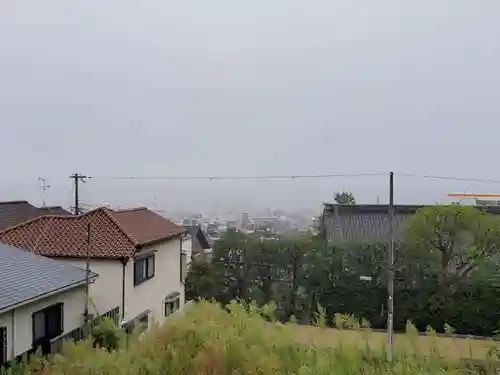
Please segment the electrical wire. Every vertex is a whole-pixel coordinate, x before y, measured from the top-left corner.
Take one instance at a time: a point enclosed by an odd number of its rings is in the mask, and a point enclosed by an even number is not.
[[[444,180],[461,181],[472,182],[491,183],[500,184],[500,180],[488,179],[475,178],[463,177],[448,176],[432,175],[423,175],[407,173],[394,173],[395,176],[408,177],[412,178],[435,179]]]
[[[322,174],[300,175],[262,175],[224,176],[88,176],[89,179],[112,180],[254,180],[299,179],[327,178],[344,177],[362,177],[383,176],[387,176],[387,173],[354,173],[350,174]]]
[[[350,173],[338,174],[333,173],[329,174],[277,175],[260,175],[212,176],[111,176],[89,176],[85,178],[96,180],[272,180],[295,179],[312,179],[329,178],[352,177],[363,177],[388,176],[390,173]],[[434,175],[407,173],[396,173],[395,171],[394,176],[414,178],[446,180],[500,184],[500,180],[465,177],[454,176]]]

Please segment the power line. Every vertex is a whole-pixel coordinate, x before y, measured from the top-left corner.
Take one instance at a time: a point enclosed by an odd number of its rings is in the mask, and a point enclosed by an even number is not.
[[[101,180],[134,180],[138,181],[143,180],[205,180],[209,181],[220,180],[270,180],[303,179],[311,179],[334,178],[350,177],[354,178],[363,177],[368,177],[387,176],[389,173],[328,173],[324,174],[308,174],[286,175],[251,175],[219,176],[215,175],[211,176],[141,176],[137,175],[127,176],[115,176],[111,175],[95,176],[78,176],[86,179]],[[414,178],[459,181],[500,184],[500,180],[454,176],[406,173],[394,173],[394,176]],[[70,177],[75,178],[75,174]]]
[[[384,176],[388,173],[352,173],[350,174],[320,174],[298,175],[251,175],[229,176],[88,176],[89,179],[112,180],[254,180],[287,179],[303,179],[324,178],[347,177],[363,177]]]
[[[416,178],[431,179],[447,180],[458,181],[474,182],[489,183],[496,183],[500,184],[500,180],[488,179],[475,178],[463,177],[450,176],[430,175],[425,175],[406,173],[394,173],[394,175],[404,177]]]

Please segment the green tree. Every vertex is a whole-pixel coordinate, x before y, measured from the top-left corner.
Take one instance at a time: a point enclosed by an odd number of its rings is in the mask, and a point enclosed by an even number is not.
[[[193,261],[186,278],[185,285],[186,299],[188,300],[204,298],[205,299],[211,299],[215,293],[214,289],[216,285],[214,275],[213,269],[210,264],[204,261]]]
[[[273,301],[277,304],[276,316],[286,322],[293,314],[299,322],[308,323],[313,319],[319,305],[326,309],[329,325],[335,313],[345,313],[369,320],[374,328],[384,328],[386,324],[387,280],[387,243],[346,243],[329,245],[313,236],[303,236],[277,241],[262,241],[238,232],[229,232],[215,244],[215,252],[212,263],[194,263],[186,281],[186,296],[213,299],[225,305],[232,300],[251,300],[260,306]],[[425,330],[429,325],[441,332],[446,322],[454,327],[458,333],[490,336],[498,327],[497,312],[500,308],[500,290],[492,280],[492,275],[498,275],[496,264],[488,256],[468,273],[467,282],[456,283],[450,288],[445,288],[439,283],[440,265],[438,251],[417,251],[407,242],[396,244],[395,328],[399,330],[404,329],[407,321],[411,320],[419,330]],[[360,280],[360,276],[371,276],[371,281]]]
[[[347,192],[343,191],[345,192],[336,192],[334,195],[334,199],[336,203],[341,204],[356,204],[356,201],[354,196],[351,192]]]
[[[482,265],[489,262],[500,250],[500,219],[494,216],[470,206],[452,205],[444,205],[442,206],[429,206],[422,209],[409,218],[406,224],[406,240],[414,249],[427,255],[436,263],[439,269],[439,277],[441,282],[450,285],[464,280]]]

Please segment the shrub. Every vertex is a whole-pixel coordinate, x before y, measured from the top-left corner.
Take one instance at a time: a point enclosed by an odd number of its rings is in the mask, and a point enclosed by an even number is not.
[[[92,338],[94,348],[98,347],[107,349],[109,351],[116,350],[119,348],[121,332],[112,319],[105,318],[97,325],[92,328],[90,333]]]
[[[261,309],[232,302],[225,310],[218,305],[202,301],[182,314],[169,318],[162,327],[154,327],[140,339],[133,334],[127,345],[121,345],[123,341],[114,341],[113,329],[106,323],[94,331],[93,339],[105,348],[93,348],[91,340],[64,348],[63,354],[34,367],[37,371],[28,371],[27,374],[48,375],[83,375],[96,374],[119,375],[148,375],[152,374],[173,375],[222,375],[319,374],[353,374],[376,375],[389,374],[400,375],[433,374],[437,375],[458,374],[465,370],[460,364],[437,357],[430,360],[401,350],[395,353],[395,364],[388,364],[385,360],[384,346],[369,348],[349,341],[341,341],[334,347],[319,345],[297,338],[300,329],[314,330],[309,332],[331,333],[322,329],[277,323],[264,318],[272,307]],[[334,331],[339,335],[357,334],[356,331]],[[355,317],[349,317],[349,321],[353,321]]]

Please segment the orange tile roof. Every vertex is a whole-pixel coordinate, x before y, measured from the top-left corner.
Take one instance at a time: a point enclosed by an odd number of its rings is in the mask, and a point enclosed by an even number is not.
[[[40,255],[54,257],[87,257],[87,242],[88,226],[90,222],[91,243],[90,250],[92,258],[129,258],[143,245],[172,238],[185,233],[183,229],[170,221],[145,208],[125,211],[115,211],[105,208],[99,208],[78,216],[65,216],[51,215],[36,218],[8,229],[0,233],[0,241],[12,246],[26,249]]]
[[[134,243],[138,246],[143,246],[184,234],[186,229],[175,224],[171,221],[144,207],[115,211],[109,210],[110,215],[114,218],[123,231],[128,234]]]

